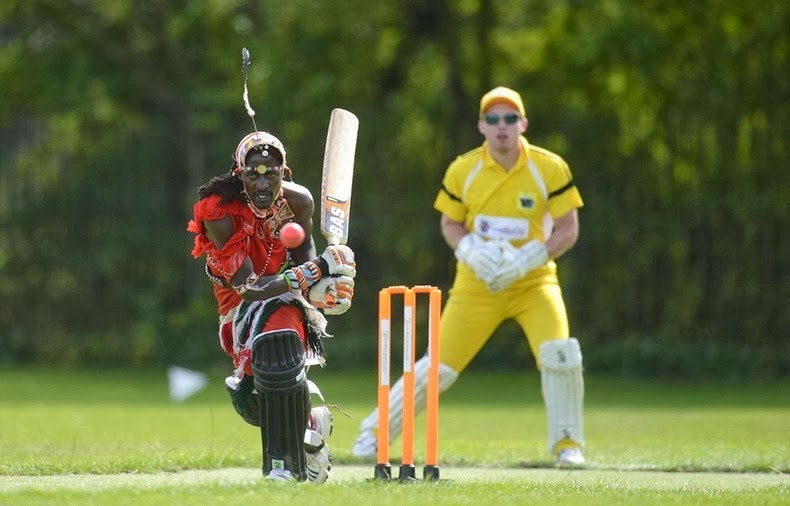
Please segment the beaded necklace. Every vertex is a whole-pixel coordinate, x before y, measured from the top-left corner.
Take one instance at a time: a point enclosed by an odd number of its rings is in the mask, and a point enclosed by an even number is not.
[[[268,208],[264,210],[259,209],[251,203],[249,198],[247,198],[247,206],[252,212],[254,217],[254,221],[261,221],[263,226],[271,237],[280,224],[295,216],[284,196],[283,188],[281,188],[272,205]],[[263,240],[263,244],[266,251],[266,259],[260,272],[251,274],[247,280],[247,284],[253,284],[258,278],[266,273],[273,253],[274,245],[268,241]],[[210,269],[207,262],[205,272],[212,282],[220,286],[229,287],[227,282],[222,278],[213,274]],[[217,262],[208,254],[208,260],[216,271],[225,274]],[[291,253],[286,251],[286,264]]]

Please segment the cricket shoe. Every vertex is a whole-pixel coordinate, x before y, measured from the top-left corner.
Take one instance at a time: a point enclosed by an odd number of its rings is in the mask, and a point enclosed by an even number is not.
[[[311,410],[309,424],[311,429],[319,433],[325,442],[333,432],[333,417],[330,409],[326,406],[319,406]]]
[[[269,474],[266,476],[265,480],[288,482],[296,482],[297,480],[295,476],[290,471],[283,469],[276,468],[271,470]]]
[[[306,473],[308,482],[316,484],[322,484],[328,479],[331,469],[331,462],[332,458],[328,446],[328,439],[332,433],[333,429],[333,420],[331,412],[327,406],[321,406],[312,409],[309,424],[310,428],[306,431],[304,444],[306,456]]]
[[[352,450],[352,454],[355,456],[367,459],[375,459],[377,455],[377,443],[378,443],[376,435],[371,431],[363,431],[354,444]]]
[[[581,465],[585,463],[585,459],[580,449],[576,448],[565,448],[558,453],[557,460],[557,465],[561,467],[572,467]]]

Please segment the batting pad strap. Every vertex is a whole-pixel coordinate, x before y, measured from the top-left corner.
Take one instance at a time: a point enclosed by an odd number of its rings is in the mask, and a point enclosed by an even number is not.
[[[542,391],[546,407],[548,431],[548,451],[554,454],[564,447],[577,446],[581,449],[584,443],[583,410],[584,387],[581,350],[577,339],[571,338],[548,341],[542,344],[539,351],[541,370]]]

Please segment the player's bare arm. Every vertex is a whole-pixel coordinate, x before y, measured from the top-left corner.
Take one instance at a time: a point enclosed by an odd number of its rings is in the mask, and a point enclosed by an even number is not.
[[[457,249],[458,244],[463,237],[469,233],[465,225],[461,222],[453,220],[443,213],[440,219],[441,232],[446,242],[453,250]]]
[[[578,210],[574,209],[559,217],[554,219],[554,227],[551,235],[545,244],[549,259],[556,259],[569,250],[574,246],[578,238],[579,232]]]
[[[298,247],[290,250],[295,263],[300,264],[308,261],[313,260],[317,257],[316,248],[312,233],[313,231],[313,214],[315,207],[314,200],[311,193],[303,186],[286,180],[283,184],[284,195],[292,212],[295,214],[293,221],[299,224],[304,229],[306,240]]]

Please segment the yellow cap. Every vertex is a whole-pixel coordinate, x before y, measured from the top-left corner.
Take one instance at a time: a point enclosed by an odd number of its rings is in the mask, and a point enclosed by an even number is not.
[[[484,115],[487,110],[493,105],[497,103],[504,103],[512,106],[518,110],[523,118],[526,116],[524,106],[521,97],[519,93],[509,88],[500,86],[495,88],[484,95],[481,100],[480,107],[480,116]]]

